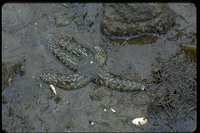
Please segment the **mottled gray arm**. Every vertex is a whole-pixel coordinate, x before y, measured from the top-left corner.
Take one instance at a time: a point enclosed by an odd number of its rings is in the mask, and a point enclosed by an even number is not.
[[[44,73],[37,76],[44,82],[48,84],[51,84],[55,86],[65,90],[78,89],[87,85],[91,80],[91,76],[89,75],[70,74],[53,73]]]
[[[125,91],[130,91],[143,90],[145,89],[145,85],[141,83],[136,82],[125,78],[120,77],[122,76],[112,74],[112,73],[107,72],[103,70],[100,70],[99,74],[97,75],[99,75],[99,79],[94,81],[95,83],[99,84],[103,84],[109,88],[114,89],[112,90]]]

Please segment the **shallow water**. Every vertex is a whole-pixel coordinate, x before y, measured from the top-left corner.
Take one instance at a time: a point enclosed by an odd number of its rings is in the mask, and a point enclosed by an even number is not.
[[[162,89],[162,84],[157,83],[150,86],[149,82],[155,80],[152,76],[152,69],[157,62],[155,58],[161,58],[164,60],[168,60],[181,50],[180,43],[191,43],[192,35],[196,35],[196,29],[195,25],[196,14],[188,15],[188,11],[196,11],[195,6],[191,4],[170,4],[170,7],[174,9],[179,15],[186,18],[184,21],[181,17],[177,17],[177,23],[179,22],[182,26],[176,26],[170,30],[166,35],[158,35],[157,41],[144,45],[133,44],[129,42],[123,45],[118,42],[110,42],[108,38],[102,36],[99,23],[102,19],[102,5],[99,3],[86,4],[72,3],[67,7],[60,4],[5,4],[2,8],[2,59],[6,59],[21,56],[26,56],[26,62],[24,66],[26,72],[24,76],[16,75],[12,84],[2,91],[2,95],[6,101],[2,106],[2,124],[3,130],[10,132],[15,132],[46,131],[50,132],[61,131],[84,131],[88,132],[99,131],[115,131],[119,132],[150,131],[194,131],[196,128],[196,100],[192,101],[191,106],[179,106],[186,112],[186,117],[182,118],[168,119],[168,115],[163,107],[153,106],[156,102],[155,97],[159,97],[159,91],[153,95],[150,90],[159,90],[160,85]],[[48,85],[43,83],[39,80],[32,78],[35,74],[47,71],[52,72],[70,73],[71,72],[50,53],[44,44],[44,35],[49,32],[57,32],[74,37],[79,43],[93,51],[95,46],[100,45],[104,48],[107,54],[107,60],[104,68],[105,70],[133,80],[140,81],[149,84],[145,92],[133,92],[129,93],[110,90],[111,89],[91,83],[81,89],[66,91],[56,88],[57,93],[62,100],[56,102],[55,97]],[[131,123],[132,119],[145,116],[149,122],[147,124],[136,126]],[[196,68],[192,63],[182,64],[191,69],[190,72],[196,72]],[[184,71],[173,69],[167,69],[168,74],[176,71],[179,75]],[[176,88],[178,83],[183,81],[177,81],[169,87]],[[57,13],[66,14],[62,17],[55,19]],[[196,74],[191,73],[191,79]],[[196,87],[194,82],[194,94]],[[70,22],[62,24],[67,20]]]

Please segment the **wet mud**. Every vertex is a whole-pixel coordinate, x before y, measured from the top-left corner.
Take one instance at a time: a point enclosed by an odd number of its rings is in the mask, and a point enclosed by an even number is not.
[[[167,9],[174,14],[173,22],[166,25],[167,30],[159,30],[153,33],[147,30],[141,34],[134,35],[126,34],[122,36],[122,31],[118,30],[120,34],[111,34],[107,35],[102,32],[102,23],[104,19],[104,5],[100,3],[67,3],[19,4],[6,3],[2,7],[2,60],[10,60],[14,58],[14,63],[21,57],[25,57],[26,61],[22,63],[25,74],[22,70],[23,77],[17,74],[13,77],[13,82],[2,90],[2,129],[7,132],[81,132],[145,132],[149,131],[153,132],[157,131],[164,132],[192,132],[196,130],[197,124],[197,103],[196,48],[196,7],[191,3],[166,3]],[[45,44],[44,36],[49,32],[59,33],[73,38],[82,45],[94,52],[94,46],[101,46],[105,51],[107,55],[107,59],[103,69],[131,80],[140,82],[147,86],[144,91],[123,92],[112,90],[102,85],[98,85],[91,83],[79,89],[71,90],[65,90],[55,87],[56,94],[49,85],[44,83],[35,77],[38,73],[49,72],[55,72],[68,74],[72,72],[58,60],[54,57]],[[163,7],[153,4],[151,5],[155,7],[149,7],[149,11],[159,11]],[[159,12],[155,12],[155,17],[147,14],[146,18],[155,20],[159,16]],[[141,20],[132,16],[135,22]],[[166,23],[159,23],[161,28]],[[2,69],[2,74],[8,70]],[[137,120],[144,120],[137,123],[134,122]],[[9,79],[5,75],[1,78]],[[124,6],[124,11],[129,11]]]

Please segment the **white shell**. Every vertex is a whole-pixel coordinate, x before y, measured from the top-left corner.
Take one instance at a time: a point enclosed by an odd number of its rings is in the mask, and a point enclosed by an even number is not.
[[[132,120],[132,123],[135,125],[142,125],[147,123],[148,122],[146,118],[144,117],[140,117],[142,118],[136,118]]]
[[[50,84],[50,87],[54,94],[56,95],[56,91],[54,86]]]
[[[111,111],[115,113],[116,111],[115,110],[111,108]]]

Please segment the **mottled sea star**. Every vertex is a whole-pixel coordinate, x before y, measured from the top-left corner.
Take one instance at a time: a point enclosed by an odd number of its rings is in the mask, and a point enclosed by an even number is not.
[[[45,39],[47,46],[56,58],[59,60],[73,72],[72,74],[52,73],[47,73],[39,74],[38,77],[44,82],[48,84],[51,84],[62,89],[67,90],[82,88],[91,82],[95,83],[98,85],[103,85],[111,89],[121,91],[128,91],[143,90],[145,89],[145,85],[125,78],[123,78],[119,75],[117,75],[107,72],[103,69],[103,67],[106,61],[106,52],[99,46],[93,47],[96,51],[96,53],[94,53],[87,48],[78,43],[77,41],[72,38],[68,37],[64,38],[59,34],[52,34],[48,33],[45,37]]]

